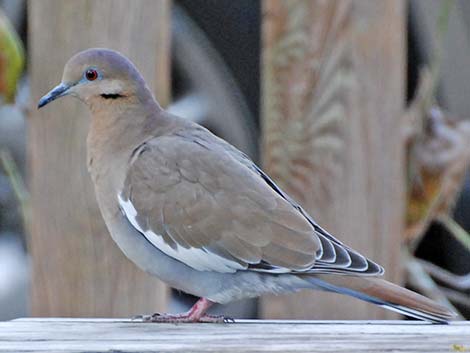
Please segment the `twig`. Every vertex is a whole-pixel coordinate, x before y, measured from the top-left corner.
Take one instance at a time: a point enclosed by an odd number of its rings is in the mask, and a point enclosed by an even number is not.
[[[470,252],[470,234],[457,223],[453,218],[448,215],[439,215],[435,220],[445,227],[453,237],[457,240]]]
[[[452,9],[454,5],[454,0],[448,0],[446,1],[442,1],[436,25],[436,34],[435,32],[436,40],[436,44],[434,54],[430,64],[431,82],[429,94],[425,99],[424,106],[426,110],[430,109],[434,99],[436,92],[439,80],[440,72],[440,68],[442,63],[443,51],[443,43],[445,35],[447,34],[450,15]]]
[[[434,264],[424,260],[416,259],[421,265],[424,270],[431,276],[435,279],[444,284],[453,288],[461,291],[465,291],[470,290],[470,273],[465,275],[457,275],[446,270]]]
[[[467,294],[448,288],[439,286],[439,288],[446,296],[450,300],[455,303],[470,309],[470,296]]]
[[[448,29],[448,25],[451,11],[454,4],[454,0],[447,0],[442,2],[436,25],[435,34],[435,45],[429,65],[421,69],[417,88],[412,101],[408,108],[403,115],[403,135],[409,149],[408,172],[408,186],[411,190],[413,183],[417,182],[419,173],[418,169],[418,163],[414,158],[414,144],[422,142],[423,138],[427,135],[427,128],[431,122],[430,115],[435,104],[436,91],[439,83],[443,52],[443,41]],[[434,216],[429,211],[434,209],[433,205],[428,205],[428,212],[422,219],[409,225],[405,234],[410,252],[414,252],[421,241],[424,235],[428,225]],[[436,197],[433,202],[439,202],[440,198]]]
[[[436,45],[428,66],[423,68],[420,73],[417,90],[410,106],[405,114],[407,120],[411,119],[420,133],[423,133],[426,122],[425,119],[428,113],[434,104],[440,76],[440,71],[442,63],[443,51],[443,41],[448,29],[450,14],[454,4],[454,0],[447,0],[442,2],[436,24],[435,41]],[[416,113],[421,117],[418,121],[413,121],[413,118],[417,118]]]
[[[409,254],[406,264],[406,269],[410,285],[418,290],[426,296],[436,301],[450,309],[458,314],[458,319],[463,319],[463,317],[433,280],[429,275],[423,268],[421,264],[413,257]]]
[[[30,217],[29,207],[30,197],[22,177],[19,172],[15,162],[8,150],[0,150],[0,158],[1,166],[3,167],[12,187],[14,193],[18,201],[20,209],[22,214],[23,220],[25,227],[27,227],[29,223]]]

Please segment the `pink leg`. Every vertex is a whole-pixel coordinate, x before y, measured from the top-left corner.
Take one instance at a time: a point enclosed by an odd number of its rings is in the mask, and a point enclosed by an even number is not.
[[[203,323],[220,323],[234,321],[231,319],[229,319],[222,316],[215,316],[206,314],[206,311],[215,303],[205,298],[200,298],[186,313],[178,314],[164,314],[156,313],[152,315],[143,316],[139,317],[145,322],[175,323],[194,323],[198,322]]]

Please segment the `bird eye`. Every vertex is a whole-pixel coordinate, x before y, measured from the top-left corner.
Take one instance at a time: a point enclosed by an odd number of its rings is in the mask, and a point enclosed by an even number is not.
[[[98,75],[97,71],[93,69],[89,69],[85,72],[85,76],[88,81],[93,81],[97,79]]]

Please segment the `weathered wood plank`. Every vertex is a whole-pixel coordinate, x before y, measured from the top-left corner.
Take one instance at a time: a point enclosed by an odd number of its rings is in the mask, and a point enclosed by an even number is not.
[[[434,325],[420,322],[400,321],[273,321],[243,320],[233,324],[216,325],[208,324],[144,324],[127,320],[91,319],[23,319],[9,322],[0,322],[0,352],[107,352],[111,351],[128,352],[302,352],[396,352],[400,351],[413,352],[452,352],[456,346],[470,350],[470,322],[458,322],[447,325]]]
[[[109,236],[96,203],[93,188],[86,169],[85,147],[89,116],[88,109],[74,99],[65,98],[42,110],[32,109],[29,124],[29,153],[31,204],[32,212],[29,247],[32,259],[33,278],[32,285],[32,314],[44,316],[119,316],[146,311],[164,310],[167,292],[162,283],[138,270],[136,266],[128,261]],[[73,54],[90,47],[106,47],[120,51],[129,56],[142,73],[162,104],[167,104],[169,97],[169,21],[170,1],[134,0],[109,0],[97,1],[73,0],[28,1],[31,91],[35,101],[60,81],[64,64]]]
[[[263,163],[269,174],[321,224],[340,239],[385,266],[387,279],[397,282],[401,282],[400,247],[404,210],[404,146],[397,118],[401,116],[404,103],[405,37],[405,4],[403,0],[365,1],[335,0],[328,1],[312,0],[287,1],[277,0],[265,0],[263,4]],[[347,298],[329,294],[305,291],[291,296],[268,296],[261,301],[261,309],[263,318],[327,318],[331,319],[386,318],[391,314],[379,308]]]

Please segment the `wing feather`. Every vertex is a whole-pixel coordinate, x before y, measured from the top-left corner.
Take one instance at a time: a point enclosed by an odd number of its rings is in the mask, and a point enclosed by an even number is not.
[[[346,246],[317,225],[309,215],[285,193],[243,153],[213,135],[204,128],[193,128],[170,135],[157,137],[143,144],[139,153],[131,160],[123,189],[118,197],[122,210],[132,225],[155,246],[164,253],[198,270],[206,271],[231,272],[246,270],[279,273],[292,272],[362,274],[378,275],[384,272],[382,268]]]

